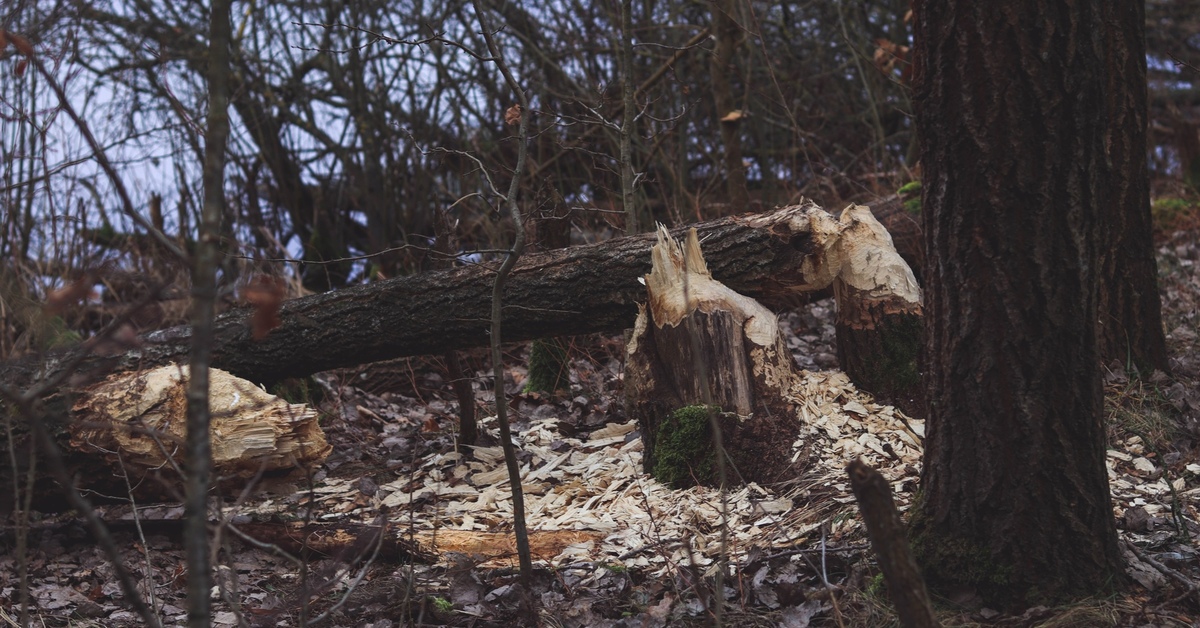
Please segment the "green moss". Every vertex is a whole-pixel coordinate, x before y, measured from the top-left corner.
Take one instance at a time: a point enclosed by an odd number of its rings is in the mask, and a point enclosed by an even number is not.
[[[550,393],[567,387],[568,381],[567,349],[564,343],[558,339],[536,339],[532,344],[529,358],[528,377],[524,389],[526,393],[535,392]]]
[[[979,592],[988,604],[1006,606],[1026,595],[1009,591],[1012,580],[1012,567],[996,560],[990,550],[968,539],[950,537],[935,533],[924,513],[924,496],[919,494],[914,499],[909,530],[910,544],[914,557],[930,589],[934,591],[945,590],[949,587],[969,587]]]
[[[47,325],[44,331],[44,339],[41,344],[43,349],[50,349],[63,348],[73,346],[81,342],[82,338],[79,333],[74,330],[68,328],[65,321],[61,317],[55,316],[47,320]]]
[[[1200,203],[1186,199],[1167,197],[1154,200],[1151,206],[1152,221],[1155,228],[1161,231],[1170,232],[1186,227],[1188,222],[1200,216]]]
[[[888,317],[886,323],[878,328],[879,338],[879,352],[872,357],[872,361],[864,366],[860,381],[855,382],[862,387],[876,394],[889,395],[913,390],[920,382],[920,374],[918,361],[922,334],[922,321],[920,317],[912,315],[893,315]]]
[[[677,489],[685,488],[698,484],[710,484],[714,481],[716,464],[709,413],[719,412],[719,408],[701,405],[692,405],[678,409],[660,423],[657,431],[653,475],[660,482]]]
[[[882,573],[878,573],[867,581],[865,589],[866,593],[872,597],[883,598],[886,596],[886,584],[884,575]]]
[[[1002,588],[1010,585],[1012,572],[1011,567],[997,564],[989,551],[969,541],[961,539],[944,540],[928,545],[925,559],[921,561],[930,579],[934,581],[967,583],[987,589]]]
[[[918,216],[921,212],[921,192],[922,186],[920,181],[912,181],[902,186],[897,190],[897,194],[901,197],[903,206],[908,213]]]

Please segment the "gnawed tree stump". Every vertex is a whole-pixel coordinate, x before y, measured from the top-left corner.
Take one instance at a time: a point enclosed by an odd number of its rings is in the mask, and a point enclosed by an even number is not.
[[[652,251],[652,272],[644,278],[649,301],[640,310],[628,344],[625,382],[629,414],[639,421],[645,446],[644,469],[675,486],[714,482],[707,424],[710,409],[719,412],[722,438],[739,479],[768,483],[789,474],[791,438],[799,427],[793,407],[803,401],[795,391],[798,378],[771,310],[715,280],[705,264],[694,229],[682,246],[661,228]],[[916,354],[920,343],[921,294],[912,272],[893,247],[889,235],[865,206],[850,206],[838,220],[811,203],[792,215],[792,231],[806,235],[799,247],[808,252],[800,272],[780,280],[792,291],[817,291],[833,285],[838,304],[839,346],[846,335],[843,365],[852,379],[870,376],[875,386],[894,393],[917,384]]]
[[[718,420],[737,476],[748,481],[773,481],[777,472],[786,471],[791,439],[795,431],[786,394],[796,382],[796,374],[773,312],[713,279],[704,261],[695,229],[689,232],[682,246],[660,227],[657,244],[651,249],[652,269],[645,279],[649,299],[640,309],[627,349],[625,383],[630,412],[642,429],[645,471],[678,488],[696,483],[715,484],[708,406],[720,414]],[[783,433],[765,421],[743,420],[754,415],[784,418]]]
[[[68,448],[85,455],[74,459],[106,467],[108,472],[91,474],[86,484],[93,488],[92,479],[127,476],[132,484],[145,486],[147,495],[182,493],[182,481],[177,470],[183,463],[183,443],[186,436],[187,383],[188,367],[171,365],[148,370],[118,373],[78,392],[66,430],[69,435]],[[262,477],[276,478],[314,467],[324,461],[332,449],[317,422],[317,412],[304,404],[291,404],[262,390],[248,381],[214,368],[210,373],[210,395],[213,474],[224,487],[235,489]],[[141,482],[153,475],[153,482]]]
[[[921,345],[922,318],[921,291],[909,266],[896,250],[889,234],[866,206],[856,206],[845,208],[840,218],[841,236],[838,240],[840,270],[833,284],[837,310],[836,322],[838,359],[841,367],[858,387],[888,399],[908,399],[917,394],[920,382],[918,353]]]

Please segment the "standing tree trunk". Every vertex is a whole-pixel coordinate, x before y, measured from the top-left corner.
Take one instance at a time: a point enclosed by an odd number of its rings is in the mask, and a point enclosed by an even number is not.
[[[721,135],[726,169],[729,210],[732,214],[748,211],[748,192],[739,131],[741,114],[736,108],[730,71],[740,35],[740,29],[734,18],[736,3],[731,0],[714,0],[711,9],[715,44],[711,65],[712,88]]]
[[[1153,249],[1147,150],[1147,112],[1148,108],[1144,2],[1122,2],[1115,5],[1111,18],[1104,23],[1107,76],[1104,91],[1107,109],[1106,150],[1112,169],[1125,175],[1110,179],[1111,193],[1105,196],[1105,246],[1102,252],[1099,321],[1100,353],[1105,362],[1116,360],[1146,374],[1156,369],[1167,371],[1169,367],[1157,280],[1157,267]]]
[[[1008,3],[927,0],[914,3],[917,69],[915,101],[923,171],[923,207],[927,262],[925,270],[929,409],[921,501],[912,520],[914,546],[932,587],[972,585],[990,606],[1014,607],[1106,592],[1119,580],[1121,570],[1105,467],[1097,328],[1099,263],[1108,201],[1128,174],[1110,155],[1109,57],[1114,42],[1105,40],[1115,3]]]
[[[623,110],[620,134],[620,158],[622,202],[625,211],[626,221],[625,229],[626,235],[634,235],[643,231],[640,211],[634,196],[633,139],[637,132],[635,98],[632,22],[632,0],[623,0],[620,9],[621,26],[620,59],[623,92],[622,96]]]

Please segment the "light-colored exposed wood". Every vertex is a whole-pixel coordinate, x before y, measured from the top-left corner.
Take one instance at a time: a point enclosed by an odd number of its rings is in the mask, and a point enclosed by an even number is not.
[[[71,447],[84,454],[98,454],[114,468],[138,476],[155,469],[168,469],[182,461],[182,444],[186,434],[186,389],[188,368],[184,366],[165,366],[149,370],[118,373],[79,392],[73,407],[73,419],[68,427]],[[214,474],[226,479],[233,477],[248,479],[259,474],[313,466],[322,462],[332,449],[317,423],[317,411],[303,404],[291,404],[242,379],[220,370],[210,370],[210,404],[212,415],[212,453]]]
[[[721,419],[725,441],[760,448],[756,453],[730,452],[731,459],[743,453],[742,475],[761,482],[783,469],[763,462],[764,458],[784,458],[783,447],[776,451],[761,441],[777,437],[780,444],[790,442],[790,435],[774,432],[798,428],[793,409],[804,402],[793,393],[798,377],[772,311],[714,279],[707,267],[696,230],[689,231],[681,244],[661,227],[651,252],[652,270],[645,278],[647,304],[641,308],[627,348],[626,387],[629,414],[638,420],[646,445],[646,469],[653,471],[663,429],[671,430],[667,417],[681,407],[710,403],[741,419]],[[793,235],[793,246],[805,253],[799,272],[779,279],[783,291],[817,291],[833,285],[839,308],[838,326],[864,354],[847,361],[851,378],[869,374],[871,382],[891,385],[890,375],[915,373],[922,294],[911,269],[897,253],[886,230],[865,206],[849,206],[838,220],[811,203],[792,209],[784,226],[777,215],[762,219],[772,221],[768,229],[784,228]],[[752,424],[767,417],[773,422],[771,428]]]

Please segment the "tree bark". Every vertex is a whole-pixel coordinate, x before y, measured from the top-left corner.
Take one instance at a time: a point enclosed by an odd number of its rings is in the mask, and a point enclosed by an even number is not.
[[[286,301],[278,312],[282,323],[259,342],[252,337],[250,308],[228,312],[216,320],[212,365],[249,380],[268,384],[325,370],[396,358],[487,345],[490,322],[488,298],[495,269],[482,265],[423,273]],[[504,324],[506,341],[516,342],[543,337],[615,331],[631,327],[645,289],[638,280],[650,270],[650,248],[655,235],[643,235],[527,256],[516,266],[507,286]],[[729,217],[697,225],[714,276],[742,294],[757,298],[781,297],[810,288],[813,256],[824,252],[815,249],[811,215],[828,216],[811,202],[762,215]],[[115,356],[88,355],[74,370],[80,374],[150,367],[184,360],[188,352],[190,331],[184,326],[142,335],[136,348]],[[0,380],[21,390],[68,367],[71,351],[61,351],[0,365]]]
[[[1147,151],[1148,102],[1146,82],[1145,4],[1136,2],[1114,3],[1109,20],[1104,21],[1106,83],[1104,91],[1107,113],[1105,134],[1106,154],[1113,171],[1122,174],[1104,182],[1109,188],[1101,197],[1105,214],[1101,272],[1099,331],[1101,356],[1106,363],[1115,360],[1148,375],[1155,369],[1169,371],[1169,364],[1162,318],[1153,243]]]
[[[736,109],[732,78],[729,73],[734,66],[734,56],[740,36],[739,26],[734,18],[736,3],[731,0],[714,0],[711,7],[712,19],[712,30],[715,37],[715,45],[711,62],[711,74],[716,116],[720,127],[727,180],[728,200],[731,212],[740,212],[748,210],[749,201],[745,168],[743,161],[740,128],[741,112]]]
[[[186,399],[185,470],[185,562],[188,574],[187,587],[188,625],[193,628],[206,628],[211,625],[210,591],[212,582],[208,522],[209,493],[213,468],[212,427],[214,419],[210,402],[210,363],[217,294],[217,272],[221,255],[219,248],[221,219],[225,202],[225,152],[229,131],[229,94],[231,29],[230,18],[231,0],[214,0],[211,5],[209,28],[210,37],[206,72],[208,96],[208,107],[203,178],[204,195],[196,249],[192,256],[192,273],[191,341]]]
[[[921,398],[918,357],[920,351],[922,322],[919,287],[909,267],[893,245],[890,235],[866,206],[852,206],[844,210],[839,222],[842,226],[841,248],[845,266],[833,284],[837,307],[836,328],[839,365],[858,386],[893,403],[912,405],[909,400]]]
[[[991,605],[1014,607],[1106,593],[1120,580],[1121,569],[1104,461],[1105,444],[1097,335],[1099,262],[1104,244],[1102,227],[1113,182],[1129,176],[1110,157],[1107,57],[1110,43],[1102,36],[1116,18],[1110,3],[999,3],[927,0],[914,4],[917,70],[915,100],[923,173],[923,212],[926,241],[926,308],[928,419],[921,501],[912,520],[914,546],[931,587],[971,585]]]

